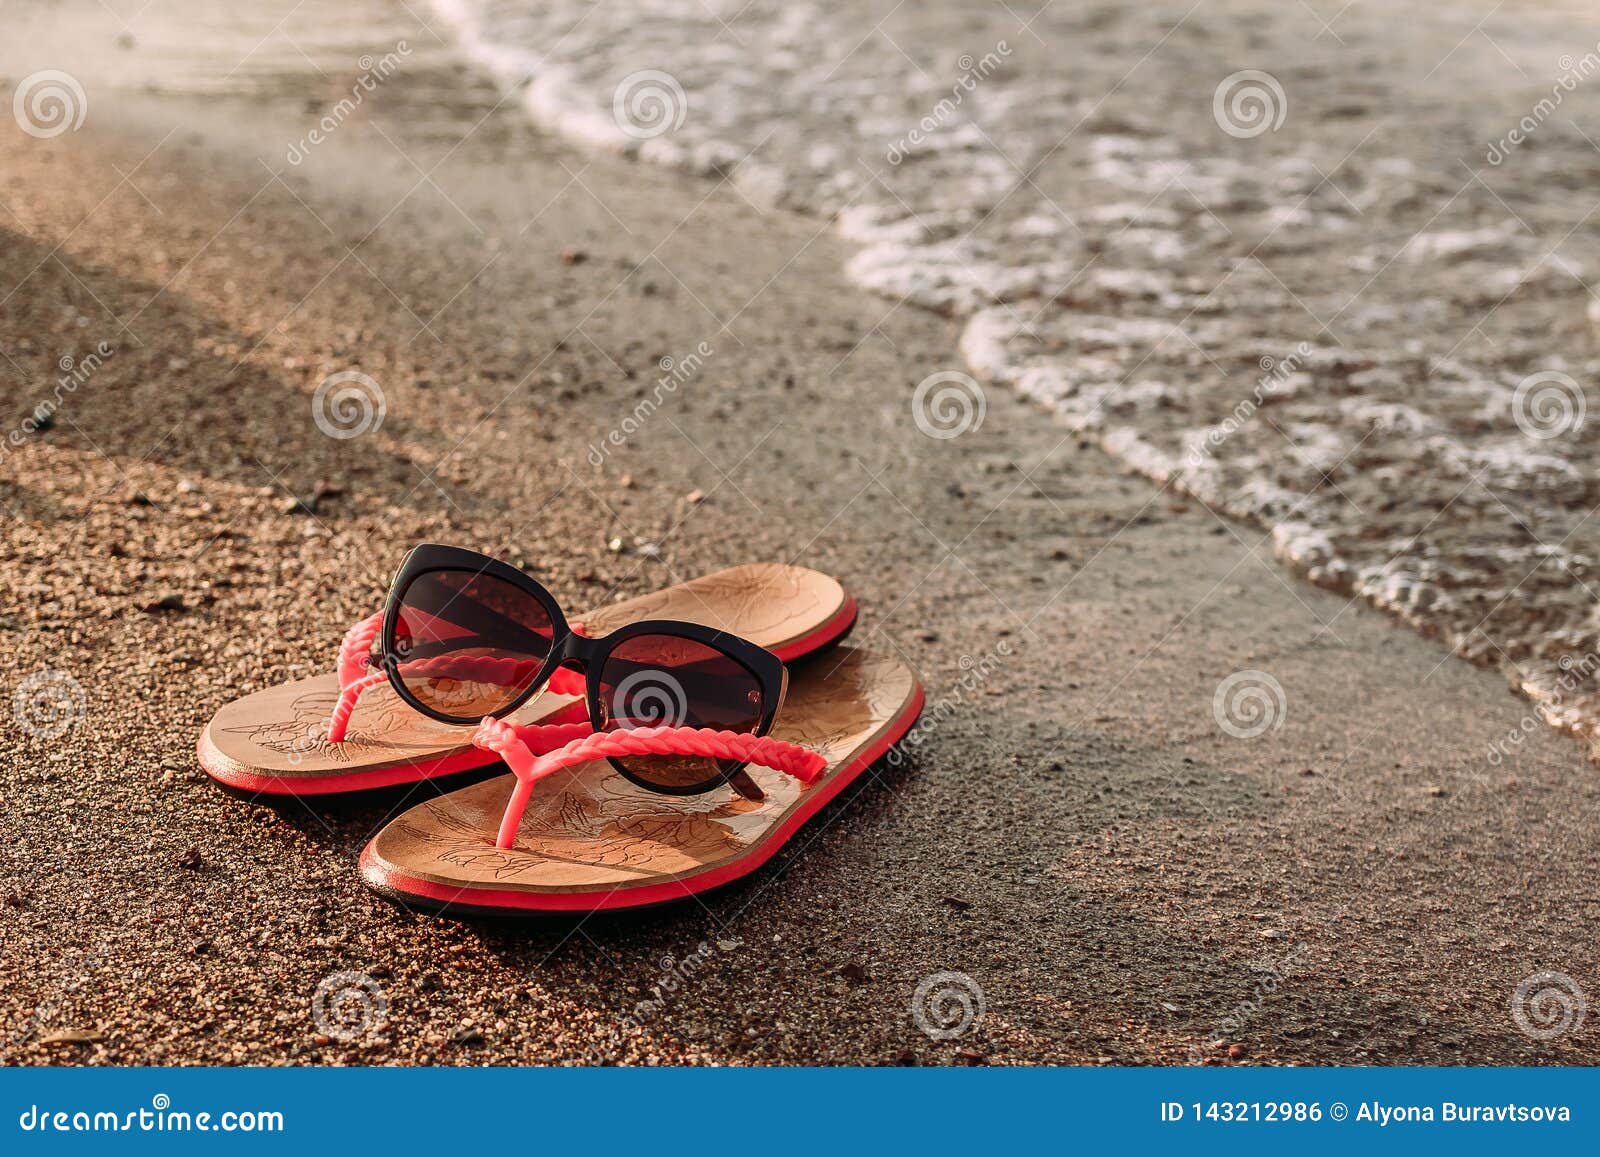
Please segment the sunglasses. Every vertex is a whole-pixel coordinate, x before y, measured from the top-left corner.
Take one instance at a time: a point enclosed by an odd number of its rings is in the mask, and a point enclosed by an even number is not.
[[[514,567],[473,551],[431,544],[416,547],[406,556],[390,587],[381,632],[381,664],[393,689],[408,705],[444,723],[470,725],[512,713],[547,687],[560,669],[555,691],[579,693],[580,687],[596,732],[658,727],[704,728],[763,736],[769,733],[787,687],[787,672],[777,656],[751,642],[704,625],[674,619],[634,622],[600,638],[589,638],[567,622],[556,600],[544,587]],[[632,783],[655,792],[684,796],[747,781],[744,762],[693,755],[631,755],[609,757],[609,762]]]

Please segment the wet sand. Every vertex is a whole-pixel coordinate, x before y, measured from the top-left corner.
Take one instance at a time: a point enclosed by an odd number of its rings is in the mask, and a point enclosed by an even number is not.
[[[1593,1021],[1546,1041],[1519,1030],[1511,1011],[1518,984],[1546,970],[1596,988],[1591,913],[1600,789],[1577,746],[1548,730],[1515,731],[1528,711],[1499,677],[1280,567],[1265,536],[1132,476],[1026,404],[990,389],[980,428],[930,439],[911,418],[916,383],[959,365],[956,323],[845,286],[846,248],[822,222],[759,209],[728,186],[574,151],[540,136],[421,32],[419,57],[297,168],[282,159],[357,68],[250,96],[137,96],[98,100],[82,129],[47,141],[6,134],[0,192],[0,411],[17,424],[103,341],[113,350],[0,465],[0,631],[6,699],[40,672],[61,672],[83,690],[83,718],[53,740],[11,715],[0,762],[0,842],[8,859],[0,916],[0,1005],[8,1063],[1188,1063],[1596,1063]],[[220,702],[273,682],[330,669],[343,628],[371,610],[405,547],[423,538],[467,544],[527,565],[569,606],[593,605],[754,557],[796,561],[841,575],[863,604],[855,642],[902,654],[928,684],[931,720],[904,766],[879,768],[753,879],[675,910],[540,924],[465,923],[398,910],[360,885],[354,860],[369,834],[416,795],[276,809],[222,796],[194,764],[193,739]],[[354,368],[381,384],[383,424],[348,440],[326,436],[313,419],[313,393],[326,375]],[[954,970],[982,989],[983,1016],[953,1039],[932,1040],[911,1013],[919,983]],[[333,1040],[311,1016],[318,985],[341,972],[367,976],[385,1008],[354,1041]],[[1266,672],[1281,690],[1262,735],[1230,735],[1213,706],[1219,685],[1238,672]],[[615,451],[590,460],[662,374],[706,342],[704,366]]]

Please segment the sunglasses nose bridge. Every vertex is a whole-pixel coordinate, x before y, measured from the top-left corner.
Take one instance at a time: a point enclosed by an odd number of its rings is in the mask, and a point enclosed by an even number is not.
[[[597,647],[596,640],[589,639],[574,628],[565,634],[555,656],[557,666],[572,665],[578,669],[586,672],[594,657]]]

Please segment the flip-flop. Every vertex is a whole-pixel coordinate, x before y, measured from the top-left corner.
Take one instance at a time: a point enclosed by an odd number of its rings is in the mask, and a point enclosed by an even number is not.
[[[343,793],[417,782],[492,765],[500,757],[473,745],[471,728],[439,722],[412,709],[391,690],[382,671],[368,667],[369,652],[383,620],[380,612],[351,628],[340,647],[338,672],[292,682],[251,694],[219,709],[197,742],[201,767],[222,786],[242,793],[298,796]],[[805,657],[840,641],[855,623],[856,603],[835,579],[810,569],[779,564],[747,564],[595,610],[584,619],[585,632],[599,637],[627,624],[650,619],[677,619],[702,624],[755,642],[787,661]],[[549,689],[510,716],[517,724],[583,724],[587,718],[580,676],[566,670],[556,672]]]
[[[908,732],[923,707],[923,689],[909,668],[893,658],[847,646],[790,672],[788,690],[772,732],[764,738],[680,727],[597,732],[549,751],[560,729],[510,726],[490,719],[480,726],[477,742],[503,757],[513,772],[415,805],[380,830],[361,853],[361,869],[369,887],[406,905],[459,914],[504,915],[630,908],[675,901],[731,882],[759,868],[818,811]],[[659,794],[634,785],[604,758],[645,752],[690,754],[751,761],[745,770],[757,789],[725,787],[692,796]]]

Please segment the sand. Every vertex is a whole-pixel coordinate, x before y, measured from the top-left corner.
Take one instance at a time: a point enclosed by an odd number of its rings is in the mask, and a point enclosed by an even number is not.
[[[11,713],[0,759],[0,1003],[7,1063],[1336,1063],[1596,1063],[1593,1023],[1540,1040],[1512,1016],[1518,984],[1547,970],[1596,988],[1591,913],[1600,786],[1573,742],[1533,727],[1501,677],[1281,569],[1263,536],[1130,476],[1025,403],[990,389],[981,426],[955,438],[928,438],[911,418],[916,384],[958,364],[955,323],[849,289],[839,273],[850,252],[823,222],[756,208],[727,186],[579,152],[541,137],[422,34],[418,58],[298,167],[283,156],[357,70],[329,71],[311,102],[289,82],[254,94],[102,98],[81,130],[38,141],[0,124],[0,413],[16,424],[63,388],[55,420],[0,462],[0,692],[51,686],[84,708],[63,733]],[[223,796],[194,764],[193,739],[219,703],[261,686],[330,669],[343,628],[372,609],[405,548],[422,538],[467,544],[529,567],[569,606],[594,605],[749,558],[792,560],[841,575],[862,602],[855,642],[902,654],[928,684],[930,721],[903,765],[879,767],[756,877],[676,910],[535,924],[466,922],[405,912],[364,889],[354,863],[368,835],[417,795],[275,808]],[[370,375],[385,398],[382,425],[351,438],[327,437],[312,418],[318,383],[346,369]],[[918,1027],[918,985],[951,971],[982,993],[982,1015],[945,1040]],[[1269,726],[1252,739],[1224,731],[1213,704],[1220,684],[1241,671],[1269,674]],[[592,455],[702,342],[712,351],[613,452]],[[372,1013],[348,1035],[312,1013],[358,973]],[[81,367],[103,341],[113,351],[67,391],[60,359]]]

